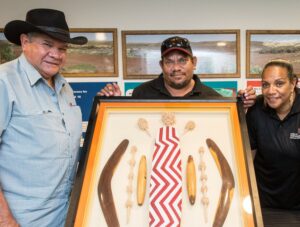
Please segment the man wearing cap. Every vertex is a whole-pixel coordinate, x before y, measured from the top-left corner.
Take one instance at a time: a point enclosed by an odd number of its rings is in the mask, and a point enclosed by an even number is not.
[[[64,226],[69,201],[69,197],[77,166],[81,133],[81,109],[76,105],[72,89],[65,79],[58,73],[65,61],[68,43],[81,45],[88,41],[85,37],[70,38],[69,29],[63,12],[50,9],[34,9],[27,12],[26,21],[16,20],[9,22],[4,29],[4,34],[9,41],[22,47],[22,53],[19,59],[0,65],[0,101],[1,105],[0,116],[0,226]]]
[[[203,85],[197,75],[193,74],[197,63],[197,58],[193,54],[189,41],[185,38],[174,36],[163,41],[161,45],[161,56],[162,58],[159,63],[162,71],[158,78],[146,82],[135,88],[132,94],[132,98],[154,98],[152,99],[158,98],[163,99],[173,97],[206,98],[209,97],[221,98],[222,96],[210,87]],[[244,107],[247,108],[254,104],[256,98],[255,91],[249,86],[246,90],[240,90],[238,95],[243,95],[244,99],[243,98]],[[117,96],[121,95],[120,89],[116,83],[108,84],[97,94],[103,96]]]

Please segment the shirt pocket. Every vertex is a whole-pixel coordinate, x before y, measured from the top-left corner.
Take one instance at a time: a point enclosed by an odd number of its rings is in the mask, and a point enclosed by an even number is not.
[[[32,155],[40,155],[41,152],[45,156],[45,151],[60,148],[64,138],[66,131],[64,127],[62,122],[63,120],[61,115],[50,110],[42,110],[38,111],[34,111],[30,113],[22,114],[13,114],[8,128],[6,134],[7,140],[16,143],[23,144],[24,152],[31,149]],[[49,152],[46,156],[51,157],[53,153]],[[5,139],[3,137],[3,142]]]

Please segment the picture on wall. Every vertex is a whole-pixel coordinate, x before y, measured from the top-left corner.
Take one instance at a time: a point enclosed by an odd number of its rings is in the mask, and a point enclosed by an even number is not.
[[[297,75],[300,75],[300,30],[246,30],[246,78],[260,78],[260,74],[265,64],[272,60],[279,59],[288,61],[293,64],[294,70]]]
[[[260,95],[262,93],[261,88],[261,80],[247,80],[247,87],[250,86],[252,86],[254,91],[255,91],[256,95]]]
[[[0,28],[0,64],[16,59],[20,55],[22,51],[21,47],[8,41],[5,37],[3,32],[3,28]]]
[[[67,59],[65,64],[61,70],[62,74],[67,77],[118,77],[118,52],[117,29],[111,28],[102,29],[94,28],[74,28],[70,30],[70,37],[80,36],[84,36],[88,38],[88,44],[82,45],[68,44]],[[3,32],[3,27],[0,30],[0,64],[13,60],[18,57],[22,51],[21,47],[7,41]]]
[[[159,63],[161,56],[160,48],[162,41],[172,36],[181,36],[189,40],[194,54],[198,59],[197,67],[195,73],[200,75],[201,78],[220,78],[224,77],[229,78],[233,78],[240,77],[240,30],[179,30],[173,31],[167,30],[165,31],[122,31],[122,45],[123,67],[123,74],[125,79],[139,79],[154,78],[162,72]]]
[[[224,97],[236,97],[237,95],[237,81],[203,81],[204,84],[212,88]]]
[[[72,195],[67,218],[66,226],[84,227],[109,226],[150,226],[151,222],[171,220],[175,222],[180,222],[180,226],[197,226],[249,227],[262,226],[261,214],[251,153],[242,104],[231,98],[219,100],[136,100],[125,97],[109,98],[95,97],[83,150],[84,156],[79,166]]]
[[[64,76],[81,77],[118,77],[118,61],[117,38],[117,29],[105,29],[87,28],[85,29],[71,29],[71,36],[84,36],[88,38],[88,43],[84,45],[79,45],[69,44],[68,51],[68,55],[66,63],[61,72]]]

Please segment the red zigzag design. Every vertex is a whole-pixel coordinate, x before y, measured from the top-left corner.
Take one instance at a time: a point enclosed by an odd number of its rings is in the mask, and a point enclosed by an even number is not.
[[[156,140],[152,163],[152,169],[150,183],[150,199],[149,216],[150,220],[149,223],[150,227],[158,227],[165,226],[171,227],[180,226],[182,199],[182,187],[181,164],[181,158],[179,144],[179,140],[176,134],[174,127],[167,126],[160,128],[158,137]]]

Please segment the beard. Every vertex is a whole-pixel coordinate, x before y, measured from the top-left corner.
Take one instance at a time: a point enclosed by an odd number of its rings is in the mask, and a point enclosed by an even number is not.
[[[178,82],[167,79],[165,79],[165,82],[171,87],[175,89],[182,89],[188,86],[190,83],[192,79],[192,77],[189,79],[187,79],[181,82]],[[171,77],[176,76],[176,74],[171,74]]]
[[[189,84],[191,80],[188,81],[186,80],[180,83],[176,83],[172,81],[171,81],[168,83],[170,87],[171,87],[175,89],[180,89],[184,88]]]

